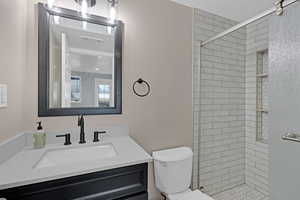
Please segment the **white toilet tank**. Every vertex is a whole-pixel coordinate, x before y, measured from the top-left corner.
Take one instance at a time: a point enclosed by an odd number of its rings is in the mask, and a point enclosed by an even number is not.
[[[182,192],[188,190],[191,183],[192,171],[192,165],[193,153],[191,149],[187,147],[181,147],[179,148],[170,149],[159,151],[153,152],[154,165],[155,175],[155,179],[156,187],[162,192],[166,194],[172,194]]]

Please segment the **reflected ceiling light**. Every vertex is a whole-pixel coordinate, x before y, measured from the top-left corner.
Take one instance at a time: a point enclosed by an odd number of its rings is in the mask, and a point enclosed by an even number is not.
[[[101,69],[97,67],[96,69],[95,67],[96,71],[99,71]]]

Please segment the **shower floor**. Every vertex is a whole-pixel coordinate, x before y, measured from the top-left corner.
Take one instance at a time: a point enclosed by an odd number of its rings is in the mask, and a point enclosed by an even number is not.
[[[246,185],[242,185],[232,189],[222,192],[213,196],[214,199],[217,200],[268,200],[270,199],[263,194],[253,189]]]

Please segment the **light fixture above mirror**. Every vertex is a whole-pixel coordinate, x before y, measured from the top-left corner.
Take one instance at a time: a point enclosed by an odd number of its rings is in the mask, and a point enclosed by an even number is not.
[[[51,8],[52,8],[55,0],[48,0],[47,3],[48,3],[48,7]]]
[[[80,5],[84,4],[88,7],[94,7],[96,4],[96,0],[73,0]]]
[[[118,15],[118,10],[117,6],[119,2],[119,0],[103,0],[108,2],[109,13],[108,15],[109,21],[111,24],[115,24],[115,21],[119,19],[117,19]],[[82,15],[83,18],[87,17],[87,12],[88,8],[94,7],[96,4],[97,3],[96,0],[74,0],[76,3],[80,5],[80,11]],[[52,8],[55,2],[55,0],[48,0],[48,7],[51,8]]]
[[[107,0],[109,4],[109,15],[110,23],[114,24],[115,22],[116,19],[117,21],[117,8],[118,0]]]

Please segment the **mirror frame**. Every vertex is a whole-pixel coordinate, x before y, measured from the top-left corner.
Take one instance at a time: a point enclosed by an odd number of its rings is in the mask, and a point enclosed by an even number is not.
[[[118,114],[122,114],[122,42],[124,25],[122,21],[116,20],[116,24],[111,24],[107,18],[99,16],[93,15],[88,15],[84,19],[80,13],[80,12],[63,8],[56,7],[50,8],[46,5],[48,4],[38,3],[38,116],[41,117],[60,116],[87,115],[101,115]],[[115,89],[114,93],[115,97],[115,103],[114,107],[102,108],[92,107],[70,108],[50,108],[49,101],[49,45],[49,39],[50,19],[50,15],[54,15],[75,20],[84,21],[95,24],[106,26],[110,26],[115,27],[115,64],[114,68],[115,80]]]

